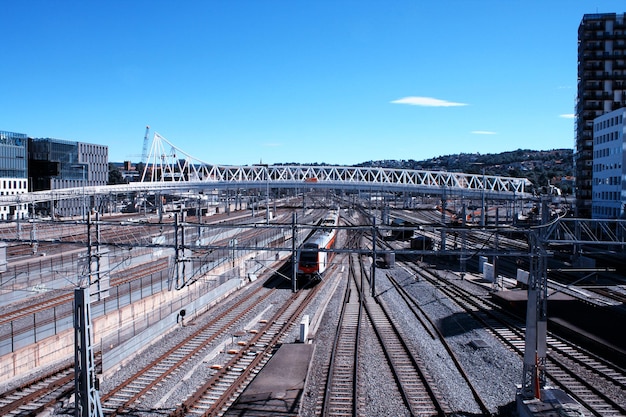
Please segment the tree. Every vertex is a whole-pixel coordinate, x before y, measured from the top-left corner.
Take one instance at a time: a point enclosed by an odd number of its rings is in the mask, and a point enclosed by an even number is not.
[[[113,164],[109,164],[109,166],[108,185],[121,184],[125,183],[126,182],[122,174],[117,167],[116,168]]]

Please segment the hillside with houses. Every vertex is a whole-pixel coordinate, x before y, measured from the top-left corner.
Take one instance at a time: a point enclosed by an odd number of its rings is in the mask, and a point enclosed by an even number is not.
[[[462,172],[474,174],[479,174],[483,172],[487,175],[492,175],[528,178],[538,189],[545,187],[549,184],[558,187],[565,194],[572,194],[574,182],[573,153],[572,149],[559,149],[540,151],[519,149],[514,151],[492,154],[466,153],[446,155],[420,161],[410,160],[385,160],[369,161],[359,164],[359,166],[378,166],[388,168],[415,169],[420,170],[439,170],[451,172]]]

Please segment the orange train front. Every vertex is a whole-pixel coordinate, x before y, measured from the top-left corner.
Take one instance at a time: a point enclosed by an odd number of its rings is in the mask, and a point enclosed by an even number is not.
[[[322,221],[319,228],[314,233],[310,235],[302,246],[299,253],[298,270],[299,275],[321,279],[322,275],[328,267],[334,253],[325,251],[334,247],[337,231],[336,227],[338,222],[339,213],[338,210],[332,210]]]

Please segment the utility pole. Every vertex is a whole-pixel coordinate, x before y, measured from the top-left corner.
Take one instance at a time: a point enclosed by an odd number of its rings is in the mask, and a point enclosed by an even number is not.
[[[525,346],[523,368],[523,377],[521,391],[521,396],[526,399],[534,398],[541,399],[541,389],[545,387],[546,381],[547,327],[547,252],[544,246],[545,236],[545,227],[541,227],[536,231],[532,230],[529,232],[530,254],[530,270],[528,286]],[[542,224],[546,225],[548,221],[547,201],[543,199],[541,208],[542,214]]]
[[[297,292],[297,276],[298,264],[297,239],[297,230],[296,226],[297,222],[297,213],[294,211],[292,214],[292,292],[295,293]]]
[[[446,219],[447,201],[446,190],[445,185],[442,186],[441,207],[441,224],[444,225],[446,224]],[[440,234],[441,236],[441,243],[440,250],[445,252],[446,248],[446,232],[445,227],[442,227]]]
[[[266,186],[266,224],[269,225],[270,223],[270,216],[269,199],[270,201],[269,192],[269,168],[267,164],[264,164],[265,168]]]
[[[90,303],[93,296],[95,300],[101,300],[109,296],[109,278],[105,276],[108,272],[109,266],[107,261],[103,262],[103,253],[100,248],[100,233],[99,214],[96,214],[96,231],[95,254],[93,249],[91,212],[87,217],[87,279],[81,281],[74,291],[74,391],[76,399],[74,413],[75,417],[103,417],[102,406],[100,402],[99,385],[97,377],[92,344],[93,339],[91,321],[91,310]]]
[[[90,287],[92,283],[92,264],[91,235],[90,226],[91,220],[89,215],[87,224],[88,238],[88,281],[74,290],[74,296],[75,303],[74,312],[75,348],[75,417],[104,417],[99,396],[99,385],[96,373],[92,342],[92,330],[90,306]],[[98,277],[100,274],[100,263],[97,261]],[[97,283],[100,285],[100,278]]]
[[[85,202],[86,197],[85,192],[86,174],[86,167],[87,169],[86,163],[82,163],[80,164],[76,164],[69,166],[72,168],[81,168],[82,176],[82,220],[85,221],[86,219],[86,200]]]
[[[270,190],[269,183],[270,179],[269,170],[269,165],[267,164],[260,163],[258,164],[253,164],[256,166],[263,167],[264,169],[264,173],[266,189],[266,224],[269,225],[270,223],[270,217],[269,198],[270,200],[269,193],[269,188]]]
[[[188,260],[185,239],[185,225],[180,224],[185,222],[184,213],[175,213],[174,218],[175,265],[175,289],[178,290],[182,289],[186,284],[187,275],[186,268],[186,263]],[[228,246],[232,248],[232,243]],[[180,232],[180,238],[179,235],[179,230]]]
[[[547,298],[546,255],[540,238],[532,231],[529,236],[531,245],[530,266],[526,323],[525,347],[523,363],[523,377],[521,394],[523,398],[541,398],[541,390],[545,385],[546,380],[545,371],[546,360],[547,312]]]
[[[376,226],[376,218],[374,214],[372,217],[372,246],[373,250],[372,255],[371,278],[371,297],[375,297],[376,294],[375,289],[375,283],[376,263],[376,259],[377,255],[376,246],[377,231]]]
[[[84,222],[86,218],[86,214],[85,187],[86,177],[85,173],[86,169],[85,165],[82,165],[82,204],[82,218]]]
[[[92,333],[91,320],[89,287],[75,288],[74,294],[75,302],[74,318],[75,338],[75,417],[103,417],[102,409],[98,390],[99,386],[96,375],[92,344]]]
[[[482,182],[481,203],[481,227],[485,228],[485,209],[486,211],[485,202],[485,190],[486,186],[485,169],[483,166],[482,171]]]

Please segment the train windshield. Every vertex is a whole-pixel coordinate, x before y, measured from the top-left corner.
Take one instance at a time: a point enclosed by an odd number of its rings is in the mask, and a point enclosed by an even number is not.
[[[302,250],[300,257],[300,261],[302,264],[306,264],[310,265],[318,263],[318,254],[317,249],[318,249],[317,245],[313,244],[305,244],[302,248],[307,250]],[[311,249],[310,252],[308,249]]]

